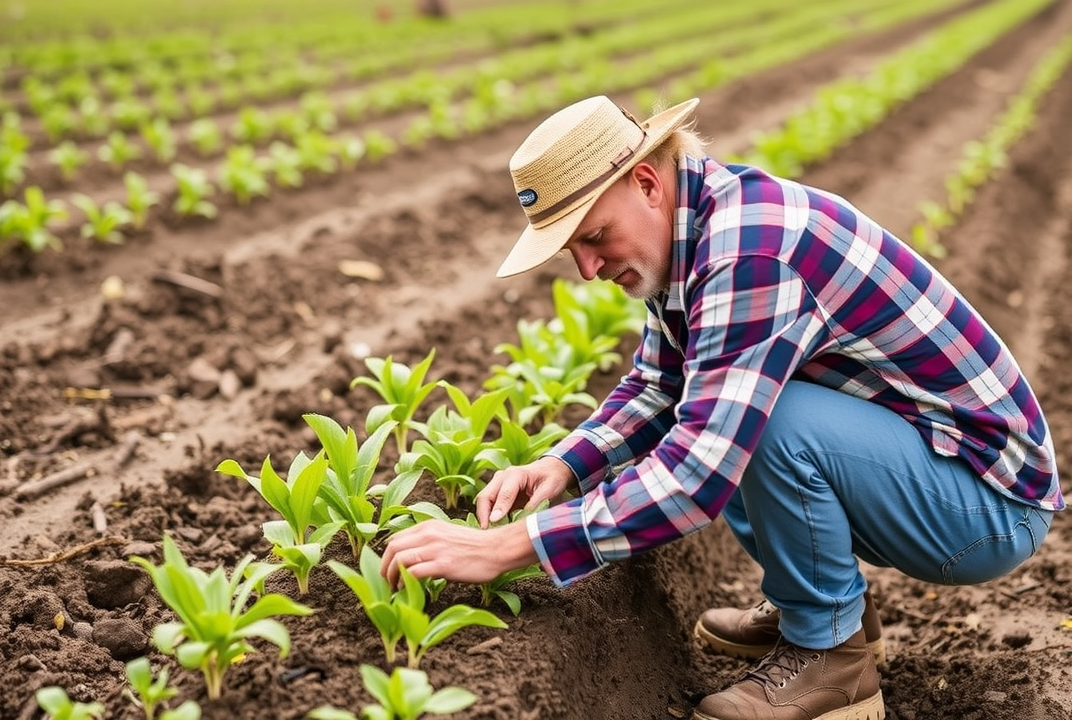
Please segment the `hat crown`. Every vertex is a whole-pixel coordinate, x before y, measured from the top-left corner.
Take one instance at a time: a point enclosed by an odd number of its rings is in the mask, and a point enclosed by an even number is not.
[[[547,118],[529,136],[513,155],[509,165],[515,188],[525,213],[534,227],[548,224],[581,204],[621,167],[643,144],[646,132],[631,116],[605,96],[595,96],[566,107]]]

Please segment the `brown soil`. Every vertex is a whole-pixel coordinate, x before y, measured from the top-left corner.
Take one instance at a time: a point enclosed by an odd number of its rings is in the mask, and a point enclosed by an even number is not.
[[[347,389],[367,353],[412,362],[437,349],[431,372],[474,393],[494,361],[496,344],[515,340],[518,319],[550,316],[550,279],[574,274],[565,261],[508,282],[494,279],[494,272],[522,219],[504,167],[533,120],[460,144],[442,144],[244,208],[227,208],[218,222],[161,224],[119,248],[71,243],[63,254],[4,256],[0,296],[0,552],[8,559],[39,559],[95,540],[90,507],[99,501],[108,520],[105,536],[123,538],[66,560],[30,567],[0,567],[0,719],[36,718],[33,692],[44,685],[63,685],[76,699],[104,701],[111,718],[135,718],[134,708],[122,698],[123,660],[150,653],[156,667],[172,661],[148,650],[147,635],[169,612],[125,559],[130,551],[147,552],[169,531],[194,563],[205,568],[268,552],[258,526],[272,515],[246,484],[212,472],[225,457],[253,467],[270,453],[279,469],[314,442],[300,415],[318,411],[361,431],[372,395]],[[749,605],[758,599],[758,572],[718,521],[695,536],[618,565],[563,591],[543,579],[522,582],[520,617],[493,605],[509,630],[465,629],[429,653],[422,665],[435,685],[462,684],[480,697],[464,718],[663,718],[731,682],[744,665],[704,653],[690,636],[695,615],[712,604]],[[890,661],[882,676],[888,717],[898,719],[1065,720],[1072,717],[1072,634],[1061,624],[1072,615],[1072,525],[1061,514],[1039,554],[1009,576],[986,585],[958,588],[927,585],[886,570],[868,569],[887,632]],[[943,238],[950,255],[938,264],[1013,348],[1046,409],[1063,469],[1072,459],[1072,287],[1066,279],[1072,253],[1072,83],[1061,81],[1045,102],[1036,126],[958,226]],[[1072,4],[1063,0],[810,172],[804,180],[845,195],[906,238],[919,200],[934,197],[961,145],[984,130],[1046,47],[1072,28]],[[172,667],[181,698],[200,701],[208,718],[298,718],[322,702],[356,711],[370,700],[361,688],[358,664],[384,664],[378,640],[350,593],[330,572],[320,570],[305,601],[319,612],[287,621],[294,651],[281,661],[267,644],[228,673],[223,699],[209,702],[199,675]],[[848,44],[702,98],[698,127],[716,137],[741,133],[751,117],[770,117],[771,98],[812,88],[835,73],[869,65],[876,47],[893,47],[906,38],[892,34],[869,43]],[[86,477],[29,499],[20,493],[27,482],[81,463],[92,469]],[[241,387],[226,399],[198,375],[203,364],[234,372]],[[385,271],[380,282],[348,278],[338,271],[341,260],[371,260]],[[215,283],[219,294],[180,288],[160,271],[177,271]],[[67,400],[68,388],[114,388],[112,400]],[[436,603],[479,603],[475,588],[453,586]],[[123,279],[123,298],[104,300],[100,286],[110,275]],[[132,459],[118,463],[115,454],[132,431],[141,437]],[[161,395],[155,399],[118,397],[132,387]],[[595,382],[596,395],[610,388],[618,369]],[[278,579],[270,588],[295,595],[293,581]],[[434,489],[421,486],[414,498],[437,499]]]

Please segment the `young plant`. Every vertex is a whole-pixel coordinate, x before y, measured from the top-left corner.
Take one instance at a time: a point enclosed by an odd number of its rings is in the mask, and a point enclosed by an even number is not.
[[[127,192],[127,207],[131,213],[133,226],[137,229],[143,228],[147,219],[149,210],[158,203],[160,198],[159,193],[150,190],[144,177],[132,171],[127,171],[124,176],[124,182]]]
[[[285,481],[277,475],[268,457],[263,461],[260,477],[248,475],[234,459],[228,459],[218,464],[216,471],[246,480],[282,516],[284,520],[264,522],[262,528],[265,536],[273,545],[272,552],[282,560],[282,565],[296,577],[300,594],[306,594],[308,590],[308,579],[312,569],[319,565],[324,549],[343,526],[342,522],[324,523],[307,536],[308,528],[314,524],[315,507],[321,485],[327,477],[328,464],[323,451],[310,460],[304,453],[298,453],[292,462]]]
[[[81,227],[81,233],[84,238],[92,238],[108,244],[122,244],[125,239],[119,229],[133,221],[133,214],[116,201],[108,201],[101,207],[89,196],[80,193],[72,196],[72,203],[78,207],[86,216],[86,221]]]
[[[306,170],[312,170],[327,174],[335,172],[337,163],[334,156],[336,151],[335,144],[330,138],[319,132],[312,131],[297,138],[295,145],[299,155],[301,169]]]
[[[201,156],[207,156],[216,153],[222,145],[222,139],[221,132],[216,122],[210,118],[202,117],[190,124],[188,131],[188,138]]]
[[[105,709],[102,703],[97,702],[89,703],[84,703],[72,701],[64,689],[57,686],[47,686],[36,691],[35,696],[38,705],[46,714],[47,720],[98,720],[103,717]]]
[[[255,107],[246,107],[241,109],[235,122],[231,128],[231,136],[240,143],[258,144],[268,139],[274,131],[272,118],[268,113]]]
[[[409,430],[418,425],[414,419],[417,411],[426,398],[437,387],[435,382],[424,383],[424,379],[434,358],[435,352],[434,347],[423,360],[411,369],[406,365],[394,362],[391,355],[384,358],[365,358],[365,364],[374,377],[358,377],[351,380],[350,388],[366,386],[374,390],[385,402],[370,409],[366,417],[366,431],[371,432],[390,420],[396,423],[394,430],[397,447],[400,454],[406,453]]]
[[[124,688],[124,695],[143,711],[145,720],[157,720],[157,710],[162,709],[158,720],[200,720],[201,708],[194,700],[187,700],[174,709],[168,709],[163,705],[178,694],[178,690],[168,685],[168,668],[162,668],[154,680],[149,660],[143,656],[126,663],[126,674],[130,688]]]
[[[393,531],[414,523],[412,515],[436,516],[437,508],[428,503],[403,504],[421,476],[419,472],[402,472],[386,484],[371,485],[383,446],[395,425],[393,420],[381,425],[359,446],[353,428],[344,429],[329,417],[307,413],[304,418],[317,435],[327,455],[329,467],[326,478],[319,490],[319,497],[327,508],[325,521],[340,523],[350,542],[354,559],[359,559],[363,547],[383,531]],[[379,499],[379,508],[374,502]]]
[[[254,650],[248,641],[258,637],[278,646],[280,659],[290,653],[289,631],[274,617],[284,615],[306,616],[314,611],[281,594],[263,594],[246,610],[246,605],[254,591],[278,567],[259,562],[251,572],[245,572],[254,559],[250,554],[237,563],[229,580],[221,566],[208,573],[190,566],[170,536],[165,535],[163,541],[164,562],[158,566],[144,558],[135,556],[130,560],[148,572],[161,598],[179,619],[156,626],[152,635],[155,646],[163,653],[176,656],[181,665],[188,669],[200,669],[204,677],[209,699],[219,698],[225,673],[236,660]]]
[[[367,546],[363,549],[359,563],[360,573],[337,561],[329,561],[329,566],[357,596],[367,616],[380,633],[388,663],[395,663],[397,643],[402,639],[406,639],[408,668],[416,669],[427,651],[464,627],[475,625],[506,629],[506,624],[490,612],[463,605],[453,605],[432,618],[425,611],[426,595],[420,582],[403,567],[400,571],[404,587],[393,592],[381,572],[381,557]]]
[[[460,497],[472,497],[484,486],[482,475],[489,469],[498,468],[504,465],[497,450],[485,438],[489,425],[503,410],[509,389],[486,393],[472,403],[460,389],[442,381],[438,384],[447,390],[457,410],[439,406],[420,429],[423,438],[415,441],[411,451],[401,455],[396,469],[400,471],[427,471],[445,492],[447,510],[457,508]]]
[[[472,705],[477,699],[473,693],[460,687],[451,686],[435,691],[423,671],[399,667],[393,669],[390,677],[379,668],[363,663],[360,670],[365,688],[378,703],[365,707],[361,712],[361,720],[415,720],[427,714],[439,715],[456,713]],[[324,705],[309,712],[307,717],[313,720],[358,720],[358,715]]]
[[[496,464],[496,469],[504,469],[508,467],[527,464],[537,459],[547,452],[553,445],[568,434],[567,429],[555,423],[544,424],[536,433],[530,435],[522,424],[511,419],[499,417],[499,423],[501,430],[500,436],[489,444],[499,453]]]
[[[270,161],[271,165],[270,170],[274,173],[275,183],[281,187],[300,187],[303,183],[303,178],[299,153],[292,147],[281,141],[275,141],[269,146]]]
[[[120,172],[126,164],[141,157],[141,151],[139,147],[131,142],[125,134],[119,131],[114,131],[108,135],[105,144],[98,149],[98,157],[101,161],[109,164],[115,172]]]
[[[370,161],[375,161],[381,159],[396,152],[398,148],[397,142],[379,130],[369,130],[364,135],[364,141],[366,149],[366,155]]]
[[[50,230],[49,225],[54,221],[65,219],[67,215],[65,204],[58,199],[46,200],[43,192],[38,186],[31,186],[24,191],[25,204],[13,200],[9,200],[0,205],[0,239],[11,238],[24,242],[33,252],[38,253],[49,247],[61,249],[63,244]]]
[[[143,139],[153,152],[157,160],[163,163],[167,163],[174,159],[177,151],[176,135],[169,121],[164,117],[157,117],[151,121],[141,124],[140,133]]]
[[[88,153],[81,149],[72,140],[65,140],[50,151],[48,156],[51,162],[58,167],[64,180],[71,181],[75,176],[79,168],[83,166],[89,159]]]
[[[228,149],[226,158],[219,170],[219,184],[222,189],[233,194],[240,205],[247,205],[255,196],[267,197],[271,189],[265,174],[270,168],[270,160],[258,157],[254,148],[248,145],[237,145]]]
[[[179,194],[174,204],[175,210],[184,216],[197,215],[208,218],[215,218],[218,212],[215,205],[207,199],[214,193],[215,187],[208,181],[205,171],[199,168],[194,168],[181,164],[171,165],[171,172],[178,186]]]

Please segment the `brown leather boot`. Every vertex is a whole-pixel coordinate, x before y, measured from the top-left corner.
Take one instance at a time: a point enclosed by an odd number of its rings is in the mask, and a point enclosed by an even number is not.
[[[830,650],[811,650],[780,640],[772,651],[738,682],[722,692],[705,697],[694,710],[693,720],[883,720],[885,713],[876,667],[862,629],[844,643]]]
[[[694,629],[695,636],[706,643],[714,652],[744,659],[759,659],[769,652],[781,637],[779,627],[780,611],[765,600],[749,610],[730,608],[716,608],[705,611],[698,620]],[[877,666],[883,666],[887,662],[881,622],[873,596],[868,590],[864,595],[865,605],[862,621],[867,645],[872,650]]]

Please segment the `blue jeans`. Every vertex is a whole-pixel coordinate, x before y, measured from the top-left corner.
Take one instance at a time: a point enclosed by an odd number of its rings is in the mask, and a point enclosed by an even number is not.
[[[762,591],[781,612],[781,632],[791,643],[820,650],[839,645],[861,628],[865,582],[856,557],[874,565],[893,567],[917,579],[940,584],[975,584],[1006,574],[1035,553],[1047,532],[1054,514],[1007,498],[982,481],[964,460],[938,456],[906,420],[883,407],[813,383],[790,381],[782,392],[736,493],[722,513],[742,546],[763,568]]]

